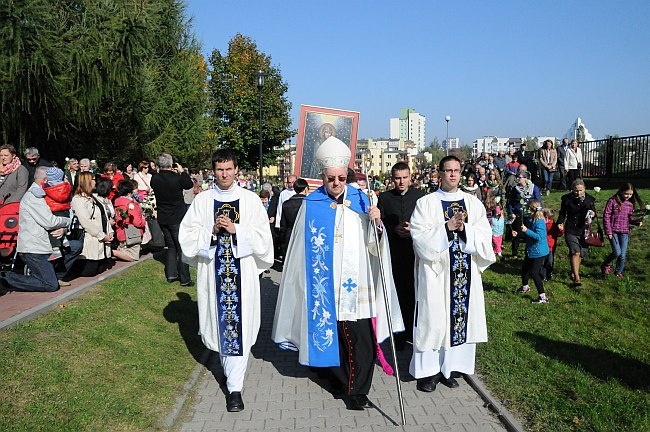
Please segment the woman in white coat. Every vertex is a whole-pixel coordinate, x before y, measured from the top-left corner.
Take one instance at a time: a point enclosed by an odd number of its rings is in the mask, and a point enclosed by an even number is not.
[[[100,202],[91,194],[95,184],[94,175],[86,171],[79,174],[78,185],[71,203],[71,207],[85,231],[83,249],[80,256],[88,261],[81,275],[87,277],[96,275],[105,269],[106,262],[111,256],[111,244],[114,234],[113,229],[106,216],[106,210]]]

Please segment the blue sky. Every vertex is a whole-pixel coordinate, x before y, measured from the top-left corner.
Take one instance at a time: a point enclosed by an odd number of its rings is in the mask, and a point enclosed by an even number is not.
[[[292,104],[291,117],[296,129],[301,104],[360,111],[359,138],[389,137],[389,118],[398,117],[401,108],[414,108],[427,118],[427,143],[437,136],[442,141],[446,135],[445,115],[450,115],[449,134],[470,145],[474,139],[487,135],[506,137],[547,135],[562,136],[579,115],[594,137],[601,138],[608,134],[624,136],[650,133],[650,3],[646,0],[612,1],[446,1],[313,1],[187,0],[187,14],[193,17],[193,29],[206,55],[216,48],[225,54],[230,40],[239,32],[255,41],[259,50],[270,56],[289,86],[287,96]]]

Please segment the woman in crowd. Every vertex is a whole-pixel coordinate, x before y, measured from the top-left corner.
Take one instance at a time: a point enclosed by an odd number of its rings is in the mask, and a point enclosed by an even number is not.
[[[608,238],[611,244],[612,252],[606,257],[601,266],[601,270],[604,276],[610,275],[612,269],[611,266],[616,259],[616,266],[614,272],[616,277],[622,279],[629,239],[630,225],[642,226],[642,221],[633,217],[634,208],[638,205],[640,207],[644,205],[633,185],[629,183],[625,183],[619,188],[618,192],[607,201],[604,211],[603,219],[605,234]]]
[[[138,184],[137,191],[140,201],[141,202],[145,200],[150,193],[151,189],[150,184],[152,175],[149,172],[150,169],[148,161],[144,160],[139,163],[138,168],[138,172],[134,176],[134,180],[136,180]]]
[[[124,176],[117,171],[117,165],[113,162],[107,162],[104,167],[104,172],[101,177],[110,179],[112,183],[113,187],[110,194],[109,193],[108,199],[112,202],[116,196],[117,190],[117,186],[120,181],[124,180]]]
[[[588,254],[588,246],[583,240],[584,232],[586,224],[590,223],[595,214],[595,200],[591,195],[587,194],[583,179],[576,179],[571,185],[571,193],[562,196],[561,201],[561,205],[557,222],[560,230],[564,230],[565,236],[565,240],[569,249],[569,255],[571,271],[569,275],[575,287],[581,286],[580,271],[581,260]]]
[[[16,155],[16,151],[13,145],[9,144],[5,144],[0,147],[0,204],[6,204],[15,202],[19,202],[29,187],[28,181],[29,173],[26,167],[21,164],[20,158]]]
[[[462,187],[463,191],[469,194],[474,196],[482,202],[483,202],[483,196],[481,188],[477,185],[476,178],[474,174],[469,174],[466,178],[466,185]]]
[[[567,172],[567,182],[571,185],[577,179],[581,178],[581,173],[583,162],[583,157],[582,152],[578,145],[578,141],[576,139],[572,139],[570,146],[566,149],[565,160],[564,166]]]
[[[530,179],[530,173],[527,171],[521,171],[517,173],[517,182],[515,186],[511,188],[508,198],[507,208],[510,215],[510,221],[512,225],[512,231],[520,231],[523,220],[523,215],[525,206],[529,201],[534,200],[541,202],[541,195],[539,189]],[[512,256],[517,258],[519,246],[521,241],[521,237],[513,237],[512,242]]]
[[[78,175],[78,185],[71,203],[71,207],[85,231],[83,248],[80,255],[87,260],[81,275],[87,277],[94,276],[104,271],[108,266],[108,261],[111,256],[111,244],[114,235],[113,230],[106,214],[106,210],[99,200],[93,196],[92,192],[96,182],[92,173],[83,172]]]
[[[116,222],[115,227],[117,239],[119,243],[117,249],[113,250],[113,255],[117,258],[126,261],[138,261],[140,254],[140,244],[126,245],[126,234],[125,230],[128,225],[132,225],[139,229],[141,237],[143,235],[146,222],[139,205],[133,198],[132,194],[133,190],[133,185],[130,180],[123,180],[118,185],[118,196],[115,200]]]
[[[546,195],[550,194],[555,174],[557,170],[557,152],[551,139],[547,139],[540,150],[539,155],[539,159],[542,167],[542,171],[544,182],[544,187]]]
[[[505,200],[505,193],[504,186],[499,173],[498,169],[491,169],[488,175],[487,184],[487,192],[490,193],[491,192],[492,197],[494,197],[496,203],[503,207]]]
[[[124,179],[132,180],[134,177],[136,173],[134,170],[133,165],[131,162],[125,162],[122,170],[122,174],[124,177]]]

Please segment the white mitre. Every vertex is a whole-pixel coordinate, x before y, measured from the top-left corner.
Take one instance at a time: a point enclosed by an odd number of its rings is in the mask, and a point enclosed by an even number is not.
[[[337,138],[332,136],[325,140],[318,148],[315,153],[315,158],[321,169],[335,167],[348,167],[351,156],[350,148],[347,145]]]

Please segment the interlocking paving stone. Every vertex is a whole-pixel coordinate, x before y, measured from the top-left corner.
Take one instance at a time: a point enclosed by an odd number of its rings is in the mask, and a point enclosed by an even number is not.
[[[458,379],[460,388],[449,389],[441,385],[432,393],[424,393],[416,390],[416,381],[407,373],[411,352],[409,348],[397,354],[406,422],[402,427],[395,377],[386,375],[378,365],[375,369],[372,388],[368,396],[375,407],[362,411],[348,411],[342,399],[336,398],[320,385],[316,375],[297,362],[298,356],[296,352],[280,350],[271,340],[271,331],[280,274],[272,270],[270,278],[265,276],[262,280],[262,321],[257,344],[253,347],[242,395],[246,408],[242,413],[227,413],[225,406],[226,390],[216,381],[223,375],[217,355],[211,356],[205,373],[201,374],[195,386],[194,399],[186,405],[172,431],[208,431],[223,430],[236,431],[291,430],[315,432],[321,431],[332,432],[353,430],[374,432],[393,431],[462,432],[475,431],[502,432],[506,430],[495,415],[488,410],[479,396],[462,378]],[[383,348],[386,356],[392,364],[389,344],[383,343]]]

